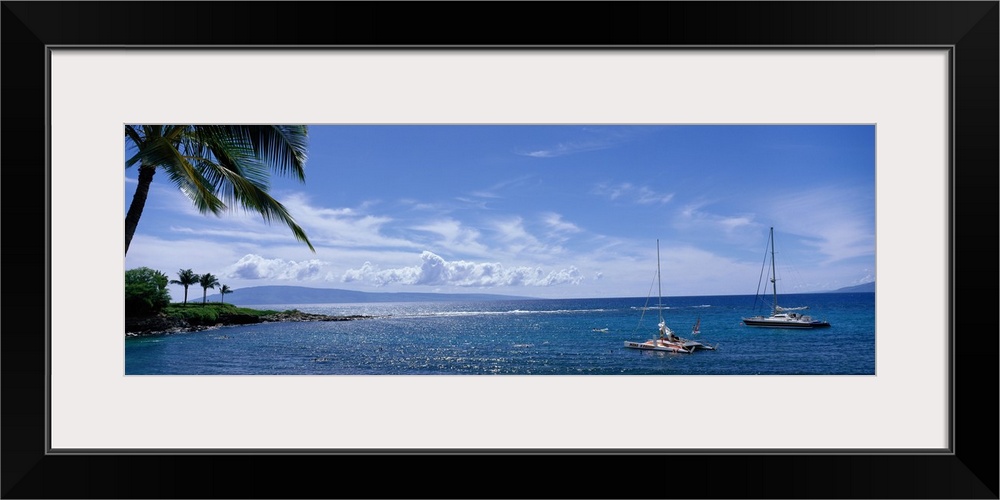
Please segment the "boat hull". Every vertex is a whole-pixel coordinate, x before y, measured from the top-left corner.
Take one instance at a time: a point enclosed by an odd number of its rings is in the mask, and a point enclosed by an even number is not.
[[[755,319],[749,318],[744,318],[743,324],[750,327],[779,328],[788,329],[807,329],[826,328],[831,326],[828,322],[820,321],[805,321],[783,320]]]
[[[648,350],[672,352],[691,353],[697,350],[715,350],[715,347],[703,344],[699,342],[682,339],[675,341],[647,341],[643,342],[625,341],[624,346],[628,348],[644,350]]]
[[[674,344],[668,344],[648,342],[642,342],[624,341],[624,347],[629,348],[642,350],[659,351],[669,352],[688,353],[693,352],[693,349],[688,349],[680,345]]]
[[[688,349],[693,351],[696,350],[715,350],[715,346],[706,345],[699,342],[691,341],[684,341],[683,346]]]

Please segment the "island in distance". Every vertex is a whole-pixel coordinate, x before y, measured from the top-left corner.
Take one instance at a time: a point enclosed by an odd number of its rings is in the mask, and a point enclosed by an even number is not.
[[[363,292],[339,289],[292,286],[257,286],[237,289],[226,295],[225,301],[237,305],[284,304],[301,304],[394,302],[473,301],[515,300],[530,300],[534,297],[515,296],[491,294],[464,294],[397,292]],[[219,302],[219,295],[208,296],[208,301]]]
[[[532,297],[492,294],[483,294],[396,292],[364,292],[340,289],[291,286],[257,286],[237,289],[227,295],[225,301],[237,305],[289,304],[365,303],[414,302],[428,302],[445,301],[449,302],[466,301],[523,300],[536,299]],[[875,292],[875,282],[835,290],[829,293],[844,293]],[[208,295],[208,301],[219,302],[219,295]]]
[[[873,280],[872,282],[866,283],[859,285],[841,288],[833,291],[830,293],[875,293],[875,283]]]

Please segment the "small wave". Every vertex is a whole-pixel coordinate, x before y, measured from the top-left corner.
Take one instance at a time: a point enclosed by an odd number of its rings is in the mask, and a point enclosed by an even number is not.
[[[659,309],[666,310],[680,309],[691,308],[709,308],[713,306],[706,304],[702,305],[684,306],[649,306],[645,307],[637,306],[632,306],[631,309],[634,310],[655,310]]]
[[[402,314],[397,317],[449,317],[503,315],[531,315],[554,314],[581,313],[597,313],[610,311],[607,309],[571,309],[549,310],[526,310],[514,309],[503,311],[447,311],[427,312],[407,314]]]

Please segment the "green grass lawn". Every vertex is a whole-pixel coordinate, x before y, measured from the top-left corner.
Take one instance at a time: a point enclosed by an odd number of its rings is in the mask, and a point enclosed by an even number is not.
[[[182,318],[191,322],[203,324],[212,323],[218,320],[220,316],[245,315],[261,317],[280,313],[281,311],[251,309],[218,302],[204,304],[188,302],[186,305],[182,303],[172,303],[163,310],[163,314],[172,318]]]

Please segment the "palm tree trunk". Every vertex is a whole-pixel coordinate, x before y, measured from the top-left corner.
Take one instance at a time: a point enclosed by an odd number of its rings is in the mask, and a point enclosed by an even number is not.
[[[186,284],[184,287],[184,304],[186,307],[186,304],[188,296],[188,287]]]
[[[125,252],[127,255],[128,250],[146,201],[148,195],[149,187],[152,181],[155,171],[155,167],[143,165],[139,169],[138,185],[134,194],[127,213],[125,221]]]

